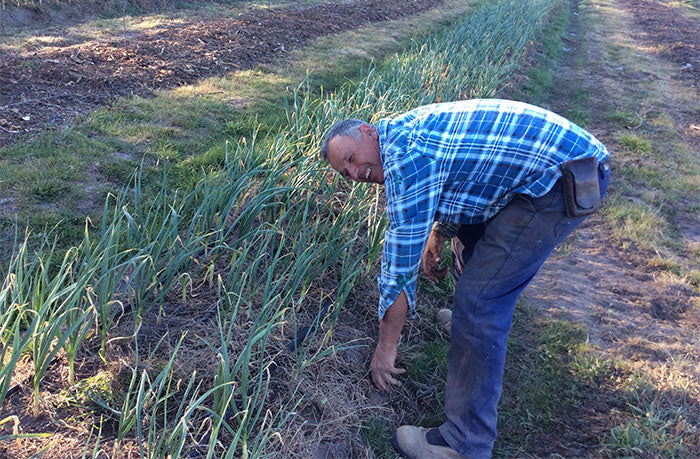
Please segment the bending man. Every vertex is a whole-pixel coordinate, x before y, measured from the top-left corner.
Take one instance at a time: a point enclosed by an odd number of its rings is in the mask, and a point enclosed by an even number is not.
[[[319,154],[338,172],[353,181],[384,184],[389,224],[385,237],[379,287],[379,338],[371,364],[371,376],[377,388],[387,392],[404,370],[395,367],[398,339],[407,315],[415,316],[416,282],[421,259],[425,274],[434,281],[446,274],[439,267],[443,243],[451,238],[455,284],[445,406],[446,422],[434,430],[402,425],[395,433],[395,443],[405,456],[415,458],[490,458],[496,436],[497,406],[500,397],[508,334],[517,298],[555,247],[598,207],[609,183],[608,150],[588,132],[554,113],[524,103],[493,99],[480,99],[423,106],[391,119],[382,119],[373,126],[354,118],[336,123],[329,131]]]

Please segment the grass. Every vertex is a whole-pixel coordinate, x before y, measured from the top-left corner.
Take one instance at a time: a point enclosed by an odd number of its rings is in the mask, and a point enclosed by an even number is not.
[[[566,47],[562,38],[568,27],[572,10],[568,2],[559,2],[557,7],[554,11],[547,28],[543,30],[537,40],[542,49],[538,56],[538,61],[527,73],[528,81],[521,87],[525,97],[536,104],[542,101],[546,94],[551,90],[554,83],[557,62],[562,56]]]
[[[494,450],[497,456],[517,455],[524,451],[532,451],[534,447],[544,448],[542,452],[564,450],[569,446],[563,438],[557,439],[557,432],[575,429],[579,420],[572,415],[577,409],[586,404],[600,386],[601,381],[610,373],[609,366],[596,360],[582,327],[571,322],[556,320],[539,315],[520,302],[517,307],[511,332],[504,378],[504,392],[499,406],[500,418],[499,427],[500,435]]]
[[[692,454],[690,449],[695,447],[693,438],[698,416],[695,412],[687,390],[681,389],[658,390],[658,383],[651,375],[644,373],[631,373],[624,378],[622,390],[627,402],[627,411],[622,414],[623,422],[601,436],[601,454],[608,457],[657,455],[664,457],[687,457]]]
[[[637,135],[624,133],[619,135],[618,139],[617,139],[622,148],[622,152],[627,154],[641,156],[652,154],[652,147],[650,141]]]
[[[610,108],[606,116],[607,120],[608,121],[616,125],[616,127],[621,128],[631,129],[635,127],[640,126],[643,120],[641,118],[639,114],[632,112],[623,110],[616,108]]]
[[[395,459],[399,457],[394,448],[391,442],[391,437],[392,433],[383,419],[371,419],[364,424],[361,429],[361,434],[373,452],[375,457],[378,459]]]
[[[617,426],[589,440],[599,441],[598,454],[607,457],[660,455],[666,457],[687,457],[695,435],[693,425],[698,415],[694,410],[690,386],[684,385],[673,389],[659,390],[659,382],[646,372],[634,369],[626,362],[600,358],[595,347],[588,343],[586,332],[581,325],[538,315],[521,302],[517,308],[509,342],[509,355],[506,365],[503,395],[499,410],[501,414],[495,455],[502,457],[516,456],[526,451],[547,455],[556,451],[565,456],[587,455],[575,439],[569,445],[566,433],[582,429],[595,430],[594,424],[612,409],[618,422]]]
[[[604,212],[619,239],[624,241],[624,248],[628,248],[631,242],[638,247],[670,251],[683,244],[680,233],[671,230],[674,221],[689,217],[697,210],[691,197],[698,191],[698,165],[688,154],[687,147],[682,141],[673,127],[668,125],[662,114],[644,120],[651,128],[638,133],[631,133],[627,130],[618,132],[615,138],[616,143],[617,179],[615,187],[625,199],[613,194],[611,206]],[[630,119],[623,111],[619,118]]]
[[[581,87],[572,92],[570,96],[570,102],[568,107],[562,114],[571,121],[585,128],[589,127],[592,119],[591,110],[592,103],[591,88],[587,87]]]
[[[408,390],[415,399],[418,406],[416,418],[411,418],[411,424],[429,427],[439,426],[445,420],[443,409],[449,347],[449,341],[442,339],[434,339],[434,340],[422,342],[418,344],[401,348],[401,361],[405,360],[405,363],[399,363],[407,370],[405,379]]]

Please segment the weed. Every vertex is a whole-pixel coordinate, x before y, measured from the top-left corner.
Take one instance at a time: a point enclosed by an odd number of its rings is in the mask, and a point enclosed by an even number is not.
[[[650,267],[660,269],[671,273],[678,276],[682,275],[683,269],[682,265],[672,258],[664,258],[658,255],[648,260],[648,264]]]
[[[34,182],[31,186],[31,194],[38,199],[42,201],[48,201],[65,193],[70,189],[70,185],[65,180],[58,178],[47,177]]]
[[[444,379],[447,373],[447,357],[449,349],[449,343],[445,341],[432,341],[419,344],[417,347],[411,347],[405,351],[407,363],[407,379],[420,385],[428,386],[435,382],[433,378]]]
[[[610,122],[615,124],[621,128],[631,128],[636,126],[640,124],[639,116],[635,113],[618,109],[613,108],[609,110],[605,118]]]
[[[658,247],[661,243],[668,226],[667,222],[661,215],[658,209],[654,208],[643,202],[630,202],[619,196],[613,196],[608,201],[602,212],[605,217],[612,225],[615,237],[620,240],[624,249],[628,248],[633,244],[641,248],[651,248]]]
[[[101,164],[98,167],[99,172],[103,175],[105,179],[118,183],[124,183],[132,176],[137,166],[132,160],[116,159],[115,160]]]
[[[105,370],[101,370],[95,375],[79,381],[72,386],[62,390],[61,399],[67,404],[80,406],[91,405],[95,405],[97,400],[112,402],[114,397],[115,383],[113,374]]]
[[[20,65],[22,68],[32,70],[36,69],[39,67],[38,63],[30,61],[22,61],[22,63]]]
[[[535,67],[528,73],[529,81],[524,85],[524,89],[532,99],[534,101],[540,100],[546,92],[552,86],[554,78],[552,71],[549,69],[541,67]]]
[[[692,443],[696,435],[697,414],[693,413],[692,401],[688,403],[688,393],[684,390],[660,391],[646,373],[632,373],[624,383],[629,411],[620,414],[623,419],[621,423],[602,435],[600,452],[606,456],[641,456],[658,455],[666,457],[687,457],[689,448],[697,447]]]
[[[700,287],[700,270],[694,269],[692,269],[687,273],[689,280],[690,283],[697,288]]]
[[[563,113],[568,119],[582,127],[587,127],[591,122],[591,116],[590,112],[591,106],[591,90],[587,87],[581,87],[581,83],[575,83],[577,87],[570,96],[570,101]]]
[[[547,28],[540,33],[537,41],[541,43],[543,50],[537,65],[528,72],[528,81],[524,84],[522,89],[526,94],[528,99],[535,103],[541,102],[546,93],[552,89],[554,82],[554,74],[558,59],[561,57],[564,47],[562,36],[564,32],[568,27],[571,14],[571,8],[568,2],[558,2],[555,9],[549,24]]]
[[[375,418],[365,422],[361,428],[361,434],[374,453],[377,459],[395,459],[399,456],[395,452],[390,440],[392,433],[386,422],[380,418]]]
[[[644,156],[651,154],[652,148],[650,141],[640,136],[632,134],[622,134],[617,137],[617,140],[622,147],[624,152]]]
[[[402,355],[400,364],[405,365],[406,371],[406,385],[417,401],[420,407],[419,417],[411,422],[428,427],[434,427],[444,422],[444,414],[443,409],[449,347],[449,342],[440,340],[425,342],[401,350]]]

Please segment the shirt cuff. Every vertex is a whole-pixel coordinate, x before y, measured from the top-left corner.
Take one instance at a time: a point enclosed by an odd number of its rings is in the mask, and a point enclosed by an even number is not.
[[[456,236],[461,225],[453,223],[448,223],[436,221],[433,225],[432,230],[443,236],[448,238],[452,238]]]
[[[383,283],[381,273],[377,278],[379,286],[379,295],[378,316],[380,321],[387,311],[394,303],[402,291],[406,296],[409,309],[409,315],[412,319],[416,317],[416,286],[417,276],[406,276],[398,282],[393,282],[391,286]]]

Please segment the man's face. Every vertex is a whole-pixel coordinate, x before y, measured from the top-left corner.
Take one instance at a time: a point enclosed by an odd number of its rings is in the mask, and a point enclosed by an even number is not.
[[[333,138],[328,145],[328,160],[332,168],[338,172],[344,177],[359,182],[366,182],[384,184],[384,176],[380,158],[380,153],[378,137],[376,130],[367,124],[363,124],[359,128],[361,139],[357,140],[353,137],[340,135]]]

